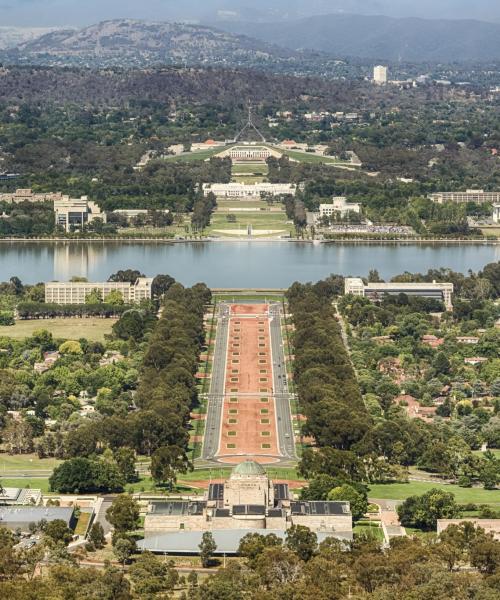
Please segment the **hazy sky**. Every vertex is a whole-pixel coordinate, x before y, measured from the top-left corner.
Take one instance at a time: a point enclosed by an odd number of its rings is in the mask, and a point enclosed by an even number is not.
[[[259,15],[274,13],[278,15],[291,17],[330,12],[334,12],[339,9],[354,13],[385,14],[392,16],[413,16],[459,18],[465,17],[496,21],[500,20],[500,0],[0,0],[0,26],[13,25],[17,26],[86,25],[107,19],[120,18],[133,18],[149,20],[167,20],[189,18],[207,19],[215,15],[217,9],[234,10],[244,8],[244,18],[257,20]]]

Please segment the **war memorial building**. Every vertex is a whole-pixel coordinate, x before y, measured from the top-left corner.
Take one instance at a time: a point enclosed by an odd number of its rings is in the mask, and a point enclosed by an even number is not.
[[[335,501],[299,501],[294,499],[287,484],[273,482],[259,463],[248,460],[235,466],[228,480],[223,483],[211,483],[204,500],[182,501],[154,501],[149,505],[144,525],[146,538],[139,543],[140,549],[154,552],[197,553],[203,531],[211,531],[222,553],[236,553],[242,537],[248,533],[274,534],[282,538],[292,525],[304,525],[316,533],[319,541],[329,537],[345,540],[352,540],[352,516],[348,502]]]

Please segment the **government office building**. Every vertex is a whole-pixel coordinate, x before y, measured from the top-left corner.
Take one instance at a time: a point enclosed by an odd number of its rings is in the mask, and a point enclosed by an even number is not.
[[[297,187],[293,184],[277,183],[261,183],[251,184],[231,183],[223,184],[207,183],[203,185],[204,197],[211,193],[220,198],[260,198],[267,195],[273,196],[282,195],[291,195],[295,196]]]
[[[500,192],[492,191],[474,190],[470,189],[463,192],[441,192],[430,194],[429,197],[432,201],[440,204],[447,203],[482,203],[500,203]]]
[[[404,294],[408,296],[415,296],[438,300],[443,302],[447,310],[452,310],[452,295],[454,288],[452,283],[442,283],[438,282],[406,283],[402,282],[380,283],[371,283],[365,284],[361,278],[345,278],[345,294],[366,297],[373,301],[381,300],[386,295],[396,296],[394,295]]]
[[[134,284],[127,282],[51,282],[45,283],[45,302],[55,304],[84,304],[87,296],[96,290],[100,292],[104,302],[109,294],[117,291],[121,293],[125,304],[132,304],[141,302],[142,300],[151,299],[152,295],[152,286],[153,278],[138,278]]]

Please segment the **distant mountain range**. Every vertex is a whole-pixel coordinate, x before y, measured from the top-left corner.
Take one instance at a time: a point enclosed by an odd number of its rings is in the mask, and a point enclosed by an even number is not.
[[[430,20],[414,18],[405,18],[399,19],[382,16],[350,15],[335,14],[311,17],[277,24],[229,21],[218,25],[224,29],[237,33],[244,34],[294,50],[304,48],[324,52],[331,55],[353,57],[375,60],[422,62],[488,61],[500,59],[500,24],[469,20]]]
[[[31,28],[9,27],[2,26],[0,29],[0,50],[12,48],[24,42],[38,38],[57,29],[58,28]]]
[[[112,20],[81,29],[59,29],[20,44],[8,54],[9,58],[24,63],[66,65],[144,67],[159,64],[204,64],[243,65],[247,63],[256,64],[260,61],[286,59],[294,56],[295,52],[288,49],[283,49],[266,42],[254,40],[240,34],[233,34],[206,26],[176,23],[147,22],[132,20]]]
[[[180,23],[152,22],[123,19],[103,22],[81,29],[57,29],[36,37],[36,30],[14,31],[10,28],[0,28],[0,60],[9,63],[98,67],[116,66],[141,68],[163,64],[200,65],[264,68],[289,72],[305,72],[312,64],[315,69],[333,58],[353,57],[369,61],[440,62],[500,60],[500,24],[465,20],[428,20],[413,18],[398,19],[380,16],[333,14],[275,23],[260,23],[231,20],[220,22],[215,26]]]

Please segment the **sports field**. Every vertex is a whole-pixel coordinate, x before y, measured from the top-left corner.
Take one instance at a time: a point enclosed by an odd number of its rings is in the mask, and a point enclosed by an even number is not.
[[[276,424],[276,413],[273,395],[273,380],[269,333],[269,304],[236,304],[231,306],[225,380],[225,394],[223,408],[223,417],[218,457],[225,462],[240,462],[244,456],[263,463],[271,463],[278,459],[279,455]]]
[[[32,336],[34,331],[42,329],[49,331],[54,338],[69,339],[75,339],[86,338],[90,340],[103,341],[106,334],[110,334],[116,319],[88,318],[55,318],[53,319],[46,319],[26,320],[16,321],[15,325],[11,326],[0,326],[0,337],[9,337],[15,339],[22,339]]]

